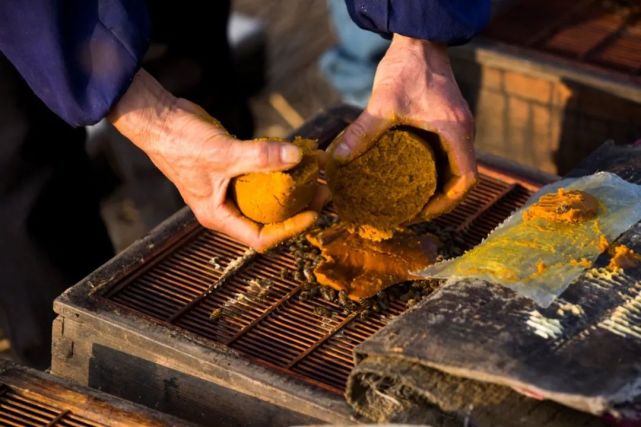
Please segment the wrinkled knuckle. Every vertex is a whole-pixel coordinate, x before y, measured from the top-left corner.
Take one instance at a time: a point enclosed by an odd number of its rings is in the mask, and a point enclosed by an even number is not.
[[[273,150],[270,144],[266,142],[256,142],[255,161],[256,165],[261,168],[266,168],[272,163],[273,159]]]
[[[206,228],[211,229],[209,221],[207,217],[202,215],[195,212],[194,211],[194,215],[199,224]]]
[[[458,129],[458,133],[462,139],[466,142],[473,142],[475,131],[475,122],[473,116],[467,107],[461,107],[454,110],[454,121],[457,125]]]
[[[211,230],[216,230],[216,224],[214,220],[210,217],[205,215],[206,216],[201,216],[199,219],[199,223],[204,227]]]
[[[456,121],[465,126],[467,126],[473,122],[473,116],[466,103],[462,105],[458,106],[454,109],[453,113]]]
[[[366,139],[368,133],[367,129],[363,123],[357,121],[352,124],[349,129],[348,136],[344,142],[351,146],[356,145],[357,141]]]

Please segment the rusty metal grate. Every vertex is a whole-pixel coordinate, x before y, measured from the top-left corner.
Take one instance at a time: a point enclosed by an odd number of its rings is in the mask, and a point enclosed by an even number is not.
[[[246,257],[243,266],[221,283],[218,283],[225,268],[247,252],[248,248],[219,234],[198,227],[180,242],[147,264],[144,269],[107,290],[103,296],[111,302],[149,317],[171,328],[176,328],[230,347],[246,355],[258,364],[294,377],[341,395],[353,363],[353,349],[407,308],[404,302],[394,300],[386,311],[369,313],[365,316],[344,313],[338,305],[320,298],[302,300],[298,297],[303,281],[280,277],[283,268],[296,269],[294,256],[285,251]],[[452,212],[438,219],[438,225],[455,229],[468,247],[477,244],[516,208],[523,204],[534,188],[507,181],[485,169],[481,181],[464,203]],[[256,279],[269,279],[271,284],[267,292],[256,295]],[[330,317],[319,315],[317,307],[323,307],[322,311],[334,313]],[[222,310],[222,317],[211,319],[213,310]]]
[[[70,411],[60,407],[57,407],[39,400],[33,396],[28,396],[19,389],[0,383],[0,425],[4,426],[25,427],[55,426],[66,427],[97,427],[106,425],[95,422],[74,414]]]
[[[603,0],[523,0],[494,20],[485,32],[487,36],[506,43],[550,53],[596,66],[641,77],[641,8],[605,6]]]

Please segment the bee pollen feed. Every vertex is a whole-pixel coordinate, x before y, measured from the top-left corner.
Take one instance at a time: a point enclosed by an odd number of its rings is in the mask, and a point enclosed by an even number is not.
[[[314,196],[318,185],[319,168],[318,157],[315,151],[316,141],[297,137],[293,142],[303,150],[303,157],[301,162],[291,169],[284,171],[261,173],[250,173],[234,178],[231,183],[233,196],[236,203],[243,215],[259,223],[267,224],[281,222],[304,210],[310,203]],[[256,141],[265,140],[274,141],[274,138],[262,138]]]
[[[384,133],[369,150],[351,162],[344,164],[329,162],[327,169],[328,182],[333,198],[333,203],[341,220],[347,223],[364,238],[376,241],[384,240],[391,237],[395,229],[413,219],[419,214],[436,191],[437,183],[437,167],[434,152],[428,143],[418,134],[404,128],[397,128]]]

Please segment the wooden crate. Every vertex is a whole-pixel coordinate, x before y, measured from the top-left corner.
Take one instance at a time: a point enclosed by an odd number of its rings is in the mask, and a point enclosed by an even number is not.
[[[507,157],[520,163],[553,173],[564,174],[605,141],[612,139],[618,144],[627,144],[641,138],[641,53],[641,20],[626,20],[617,13],[600,10],[596,0],[525,0],[514,4],[513,8],[495,18],[486,32],[467,45],[450,49],[455,74],[476,118],[477,133],[476,144],[480,150]]]

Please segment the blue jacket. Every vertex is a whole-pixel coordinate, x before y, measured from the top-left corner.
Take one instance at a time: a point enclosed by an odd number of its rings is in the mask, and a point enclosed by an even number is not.
[[[385,36],[396,33],[415,38],[433,41],[451,45],[462,44],[468,41],[485,27],[490,17],[490,0],[345,0],[351,17],[361,28],[379,33]]]
[[[137,70],[149,43],[150,26],[144,0],[0,0],[0,51],[9,59],[36,94],[57,114],[72,126],[79,126],[95,123],[103,117],[125,92]],[[480,31],[489,19],[490,0],[345,0],[352,19],[361,27],[385,35],[398,33],[413,37],[451,44],[463,43]]]

